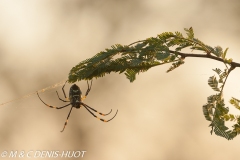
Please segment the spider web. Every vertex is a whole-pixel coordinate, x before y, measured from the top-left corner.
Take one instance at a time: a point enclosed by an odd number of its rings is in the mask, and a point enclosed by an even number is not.
[[[8,104],[11,103],[22,100],[29,98],[32,96],[34,96],[37,92],[39,93],[43,93],[47,91],[49,91],[53,89],[58,87],[63,86],[66,81],[66,80],[67,79],[63,80],[52,85],[47,87],[31,93],[23,95],[23,96],[16,98],[6,102],[0,104],[0,106],[3,106]]]
[[[12,103],[23,100],[29,98],[33,96],[38,92],[39,93],[43,93],[49,91],[50,91],[55,88],[63,86],[67,79],[63,80],[52,85],[47,87],[31,93],[27,94],[24,95],[14,99],[8,101],[0,104],[0,106],[2,106],[6,105],[10,103]],[[203,74],[186,74],[189,75],[193,75],[196,76],[194,75],[206,76],[211,74],[207,74],[201,73]]]

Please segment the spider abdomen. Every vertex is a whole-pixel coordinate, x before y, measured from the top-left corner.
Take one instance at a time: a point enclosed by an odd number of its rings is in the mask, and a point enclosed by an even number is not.
[[[79,87],[75,84],[73,84],[70,89],[69,93],[69,97],[71,105],[76,108],[80,108],[81,98],[82,93]]]

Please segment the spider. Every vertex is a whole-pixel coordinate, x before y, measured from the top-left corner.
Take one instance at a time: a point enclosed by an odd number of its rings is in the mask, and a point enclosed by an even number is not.
[[[117,114],[118,110],[112,118],[108,120],[102,119],[95,115],[93,112],[95,112],[103,116],[109,115],[112,111],[112,108],[111,111],[109,113],[105,114],[101,113],[87,105],[88,104],[83,103],[83,100],[86,98],[90,91],[92,86],[92,80],[90,86],[87,80],[87,82],[88,88],[85,94],[85,96],[82,96],[82,93],[79,87],[75,84],[72,85],[69,92],[69,98],[67,98],[65,92],[64,88],[66,84],[67,80],[62,88],[63,93],[66,100],[61,99],[59,96],[58,92],[56,90],[57,95],[59,99],[60,100],[64,102],[70,102],[70,103],[61,107],[58,107],[49,105],[42,100],[37,91],[37,94],[40,100],[47,106],[51,108],[60,109],[64,108],[70,105],[72,106],[66,120],[63,128],[61,132],[63,132],[68,122],[68,120],[70,116],[73,106],[74,107],[78,109],[82,107],[83,106],[91,115],[100,120],[104,122],[108,122],[112,120]]]

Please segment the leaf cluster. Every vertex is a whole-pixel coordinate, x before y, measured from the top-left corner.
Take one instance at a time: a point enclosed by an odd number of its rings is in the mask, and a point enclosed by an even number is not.
[[[209,86],[215,91],[217,92],[217,94],[209,96],[207,99],[207,104],[203,105],[203,113],[206,119],[206,120],[211,121],[210,126],[213,129],[209,132],[212,134],[213,132],[217,135],[225,138],[229,140],[233,139],[235,137],[239,134],[240,134],[240,116],[231,114],[229,114],[229,108],[225,106],[224,100],[222,97],[222,90],[226,81],[226,79],[229,73],[230,73],[228,69],[227,69],[223,72],[219,69],[217,68],[213,70],[217,73],[218,77],[217,79],[215,76],[211,76],[208,81]],[[230,103],[234,105],[237,109],[240,109],[239,103],[240,101],[235,98],[230,99]],[[234,121],[235,123],[232,130],[228,128],[225,124],[226,121]],[[219,84],[223,84],[221,85],[219,87]]]
[[[84,60],[70,70],[68,81],[72,83],[82,80],[89,80],[95,78],[102,77],[113,72],[124,73],[128,79],[132,82],[136,79],[136,74],[139,74],[140,72],[144,72],[153,67],[169,63],[173,65],[166,71],[169,72],[175,69],[184,63],[184,56],[179,55],[179,51],[185,48],[189,47],[193,50],[199,50],[203,51],[207,53],[216,53],[221,52],[209,46],[205,44],[196,38],[194,38],[194,33],[192,28],[188,28],[190,29],[185,29],[187,37],[185,37],[179,32],[165,32],[155,37],[148,38],[145,40],[138,41],[133,43],[129,45],[125,45],[117,44],[112,46],[104,51],[100,52],[91,58]],[[170,49],[173,48],[173,50]]]

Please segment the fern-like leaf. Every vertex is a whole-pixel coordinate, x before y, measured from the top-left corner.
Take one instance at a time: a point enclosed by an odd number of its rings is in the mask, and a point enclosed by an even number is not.
[[[209,78],[208,83],[211,88],[215,91],[220,91],[220,89],[218,87],[218,82],[215,76],[213,76]]]
[[[133,82],[136,78],[136,74],[137,74],[134,70],[128,69],[127,69],[125,74],[126,76],[130,81],[131,82]]]
[[[214,48],[213,53],[214,54],[218,57],[220,57],[224,54],[223,53],[222,47],[218,46]]]
[[[215,71],[219,76],[222,72],[221,69],[217,68],[212,70]]]
[[[184,30],[185,30],[187,35],[189,39],[193,39],[194,38],[194,34],[193,29],[191,26],[189,29],[185,28]]]
[[[231,104],[236,108],[240,110],[240,104],[239,106],[240,100],[236,99],[237,98],[232,97],[229,102],[231,103],[229,104]]]
[[[203,106],[203,113],[206,119],[206,120],[211,121],[212,121],[213,111],[212,110],[214,106],[212,105],[214,104],[207,104]]]
[[[177,62],[173,63],[171,67],[166,71],[169,72],[175,69],[181,65],[185,63],[184,62],[183,59],[179,59]]]
[[[223,137],[229,140],[233,139],[233,137],[231,137],[229,133],[231,132],[227,132],[228,129],[229,128],[224,125],[224,121],[222,120],[213,120],[211,125],[209,126],[212,126],[214,129],[213,130],[216,135]],[[211,132],[212,134],[212,131]]]

